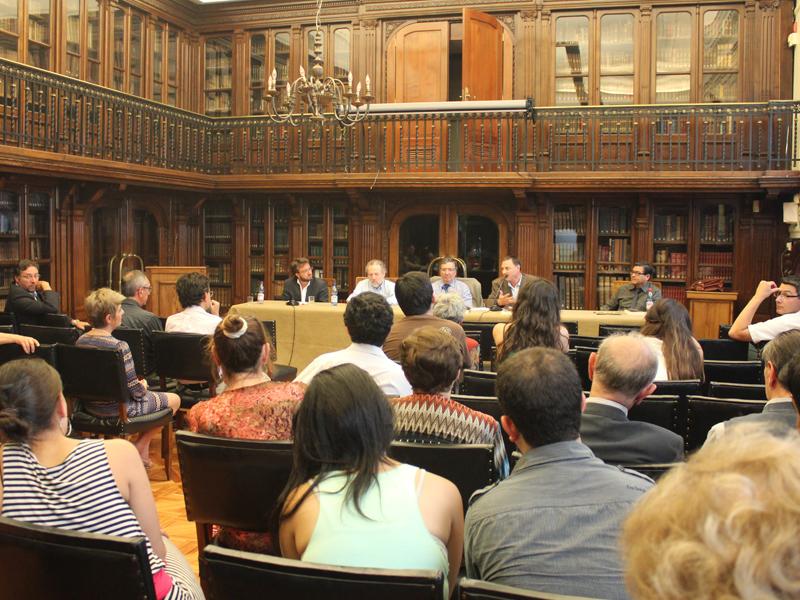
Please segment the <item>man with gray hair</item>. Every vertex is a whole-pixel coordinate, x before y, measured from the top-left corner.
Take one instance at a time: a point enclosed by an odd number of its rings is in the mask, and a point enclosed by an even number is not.
[[[123,310],[122,327],[141,329],[144,335],[146,362],[149,366],[155,367],[155,355],[151,337],[153,331],[164,331],[161,322],[155,314],[144,309],[152,290],[151,284],[145,273],[139,270],[132,270],[124,275],[121,290],[126,299],[122,303]]]
[[[777,434],[796,427],[798,414],[792,401],[792,395],[790,391],[790,370],[788,366],[795,356],[800,356],[800,330],[790,330],[778,335],[763,347],[762,356],[764,367],[764,377],[767,402],[761,412],[734,418],[726,422],[718,423],[712,427],[707,436],[707,442],[715,440],[730,428],[748,422],[759,423]]]
[[[365,270],[366,274],[366,278],[358,282],[353,291],[347,298],[348,303],[353,298],[364,292],[371,292],[376,293],[384,297],[390,305],[398,305],[395,295],[395,282],[386,279],[386,274],[387,270],[384,262],[378,259],[374,259],[367,262]]]
[[[626,335],[613,335],[604,340],[596,353],[591,354],[589,360],[589,375],[592,380],[591,392],[581,419],[581,440],[600,458],[609,464],[627,464],[668,463],[681,461],[683,457],[683,439],[678,434],[650,423],[628,420],[628,411],[643,401],[657,389],[653,383],[657,368],[657,357],[642,335],[637,332]]]

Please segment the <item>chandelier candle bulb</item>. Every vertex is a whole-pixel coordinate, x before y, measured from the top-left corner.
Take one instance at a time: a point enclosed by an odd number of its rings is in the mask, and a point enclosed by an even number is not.
[[[371,95],[370,84],[370,78],[368,74],[367,74],[365,78],[366,90],[366,96],[370,96]]]

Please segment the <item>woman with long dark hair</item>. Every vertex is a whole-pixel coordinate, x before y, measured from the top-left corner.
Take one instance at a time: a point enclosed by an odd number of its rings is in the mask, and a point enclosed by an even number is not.
[[[549,347],[567,352],[569,348],[569,334],[560,321],[560,310],[557,290],[553,284],[543,279],[538,279],[523,285],[519,292],[513,308],[512,317],[510,323],[498,323],[493,329],[493,335],[497,350],[497,363],[501,362],[515,352],[532,347]]]
[[[645,322],[640,331],[646,338],[658,357],[659,364],[655,381],[695,379],[703,379],[703,351],[697,340],[693,337],[691,320],[685,306],[670,298],[662,298],[655,302],[646,313]]]
[[[457,577],[463,546],[463,511],[458,490],[451,482],[412,466],[396,462],[386,455],[393,437],[393,412],[388,400],[368,374],[351,363],[319,372],[311,382],[294,419],[294,466],[288,482],[278,501],[276,519],[282,556],[316,563],[346,566],[399,569],[429,569],[443,571],[452,590]]]

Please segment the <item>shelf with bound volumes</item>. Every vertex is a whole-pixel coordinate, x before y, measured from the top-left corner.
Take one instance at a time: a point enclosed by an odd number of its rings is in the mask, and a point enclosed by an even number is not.
[[[585,206],[559,206],[554,209],[553,223],[554,229],[553,239],[554,243],[553,270],[555,284],[558,289],[561,308],[567,309],[585,309],[586,227],[587,210]]]
[[[698,231],[698,250],[695,277],[699,279],[720,278],[724,280],[726,289],[730,289],[734,272],[734,234],[735,212],[733,206],[723,203],[701,206]]]
[[[656,272],[653,280],[661,282],[662,296],[684,302],[686,298],[686,288],[688,276],[688,238],[689,216],[688,209],[681,207],[666,207],[656,209],[653,230],[653,266]]]
[[[253,203],[250,208],[249,237],[249,250],[248,254],[249,264],[249,294],[255,298],[258,292],[260,285],[265,280],[265,216],[266,206],[262,203]],[[267,292],[267,286],[265,282],[265,295]]]
[[[233,267],[232,263],[233,249],[231,234],[232,230],[232,210],[231,205],[223,203],[208,203],[204,208],[204,263],[207,267],[213,299],[217,300],[221,306],[221,312],[225,311],[232,305],[232,275]]]
[[[628,279],[631,267],[631,211],[626,207],[616,207],[602,206],[597,208],[597,254],[594,261],[597,266],[597,306],[607,305],[612,296],[612,283],[617,280]]]

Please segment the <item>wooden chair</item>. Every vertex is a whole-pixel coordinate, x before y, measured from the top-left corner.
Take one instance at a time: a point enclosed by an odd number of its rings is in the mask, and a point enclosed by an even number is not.
[[[584,347],[578,346],[571,350],[569,356],[573,361],[580,377],[581,381],[582,389],[587,391],[591,389],[591,379],[588,372],[589,358],[593,352],[596,352],[596,348]]]
[[[713,381],[708,383],[708,395],[712,397],[753,400],[767,400],[765,384],[749,384],[737,383],[717,382]]]
[[[703,350],[703,354],[704,360],[739,361],[748,361],[748,343],[727,339],[700,339],[699,343]]]
[[[154,366],[148,363],[145,348],[145,338],[143,329],[119,327],[112,332],[114,338],[127,342],[132,355],[136,373],[139,378],[144,378],[153,371]]]
[[[190,408],[200,401],[216,395],[216,385],[211,375],[210,357],[207,350],[209,336],[200,334],[184,333],[169,333],[156,331],[152,333],[151,337],[156,359],[155,370],[160,379],[161,390],[167,389],[167,378],[204,383],[208,383],[208,390],[203,390],[195,393],[185,388],[181,390],[181,409],[185,410]]]
[[[72,427],[77,432],[124,437],[146,431],[161,426],[161,451],[167,480],[171,479],[170,439],[172,432],[172,410],[168,408],[137,417],[127,417],[127,406],[130,398],[122,355],[114,350],[58,344],[56,348],[58,370],[61,376],[65,395],[72,400]],[[116,405],[117,416],[99,417],[86,411],[85,403]]]
[[[479,334],[479,339],[480,348],[479,350],[481,363],[492,360],[492,350],[494,343],[492,332],[495,323],[470,321],[465,321],[462,325],[467,335],[471,332]]]
[[[570,336],[578,335],[578,322],[561,322],[561,325],[566,329]]]
[[[754,384],[763,383],[763,365],[761,361],[704,360],[704,378],[706,382],[714,381],[732,383],[743,383]]]
[[[626,334],[632,332],[638,332],[641,328],[637,326],[607,325],[599,325],[599,337],[604,338],[616,334]]]
[[[628,416],[630,420],[651,423],[670,430],[682,436],[684,432],[680,427],[678,419],[680,399],[679,396],[651,395],[628,412]]]
[[[268,531],[270,514],[289,477],[293,462],[291,441],[268,441],[221,438],[187,431],[176,431],[176,439],[187,518],[196,524],[198,549],[202,550],[212,539],[212,524],[259,532]]]
[[[274,598],[290,598],[294,600],[311,600],[321,598],[328,600],[348,600],[354,598],[379,598],[383,600],[442,600],[444,593],[444,576],[442,572],[423,570],[395,570],[373,569],[321,565],[273,556],[237,551],[209,544],[203,551],[200,560],[201,581],[208,600],[239,600],[245,598],[259,598],[267,595]]]
[[[74,345],[77,340],[81,335],[81,331],[73,327],[56,327],[26,324],[20,324],[18,328],[20,335],[28,336],[37,339],[40,343],[51,344],[61,344]]]
[[[685,437],[688,451],[695,450],[703,445],[712,426],[739,416],[762,412],[765,402],[754,400],[738,400],[714,398],[703,396],[689,396],[688,401],[687,428]]]
[[[291,382],[297,377],[297,368],[287,365],[277,363],[277,329],[275,320],[262,320],[261,322],[264,327],[265,331],[269,337],[270,345],[270,356],[272,363],[272,373],[271,380],[278,381]]]
[[[458,582],[457,593],[454,597],[460,600],[592,600],[584,597],[570,596],[529,590],[461,577]]]
[[[492,445],[474,444],[430,444],[395,442],[390,447],[389,456],[401,462],[413,465],[445,478],[455,484],[461,494],[465,511],[472,493],[495,482],[498,477],[494,463],[494,454]]]
[[[461,394],[476,396],[496,396],[496,373],[492,371],[480,371],[469,369],[464,369],[460,390]]]
[[[56,360],[56,346],[52,344],[40,344],[32,354],[26,354],[19,344],[5,344],[0,346],[0,365],[13,360],[29,358],[40,358],[44,360],[53,367],[57,369]]]
[[[67,600],[99,598],[113,598],[117,600],[155,600],[156,596],[148,556],[145,537],[127,538],[72,531],[35,525],[0,517],[0,579],[2,583],[0,598],[21,600],[28,599]]]
[[[569,342],[569,347],[574,348],[580,346],[586,348],[590,348],[597,349],[604,338],[597,336],[588,336],[570,335]]]
[[[728,335],[732,324],[720,324],[719,326],[718,335],[719,339],[730,339]]]
[[[57,313],[48,314],[42,315],[41,324],[45,326],[56,327],[62,327],[66,328],[73,327],[72,319],[69,315]]]
[[[12,333],[18,333],[18,323],[16,317],[14,313],[0,313],[0,325],[10,325],[12,328]]]
[[[496,396],[492,397],[463,395],[464,394],[452,394],[451,399],[479,412],[492,416],[500,423],[500,418],[503,413],[502,409]],[[516,445],[511,442],[506,432],[501,427],[500,430],[502,434],[506,450],[507,455],[509,458],[516,449]]]

